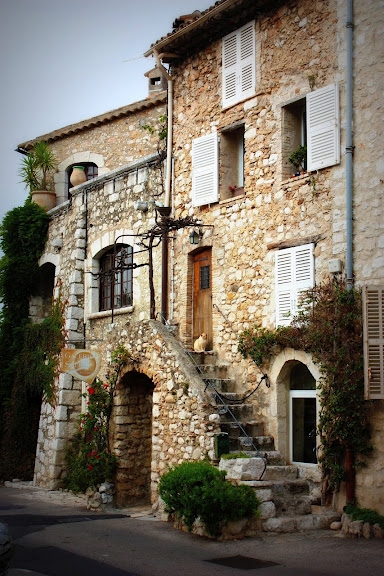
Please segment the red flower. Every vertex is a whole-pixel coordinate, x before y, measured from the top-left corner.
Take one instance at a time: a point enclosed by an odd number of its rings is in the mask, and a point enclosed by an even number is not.
[[[88,468],[91,472],[93,470],[93,466],[94,465],[90,464],[89,463]]]
[[[89,387],[88,390],[89,395],[91,395],[95,394],[95,389],[91,387]]]
[[[98,431],[100,429],[98,427],[94,427],[94,431]]]

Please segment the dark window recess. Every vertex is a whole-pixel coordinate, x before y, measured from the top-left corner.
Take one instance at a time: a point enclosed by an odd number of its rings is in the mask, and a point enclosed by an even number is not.
[[[244,124],[236,128],[225,130],[220,134],[220,200],[227,199],[244,194],[244,154],[245,150],[244,143]]]
[[[200,269],[200,289],[209,289],[210,287],[210,266],[202,266]]]
[[[133,251],[131,246],[125,245],[118,245],[107,252],[100,258],[100,311],[120,308],[132,305],[132,275]]]

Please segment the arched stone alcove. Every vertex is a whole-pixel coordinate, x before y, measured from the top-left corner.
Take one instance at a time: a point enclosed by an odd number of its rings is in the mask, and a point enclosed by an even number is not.
[[[118,456],[119,460],[116,476],[116,505],[120,507],[135,504],[149,504],[151,500],[151,472],[152,450],[152,412],[154,384],[150,378],[142,373],[132,370],[123,375],[117,386],[111,418],[110,433],[110,441],[113,452]]]
[[[315,381],[317,387],[321,376],[319,368],[313,361],[311,356],[305,352],[287,348],[275,357],[270,370],[272,419],[271,432],[275,439],[275,446],[285,457],[286,463],[290,462],[290,393],[292,385],[291,378],[292,370],[296,367],[302,366]]]

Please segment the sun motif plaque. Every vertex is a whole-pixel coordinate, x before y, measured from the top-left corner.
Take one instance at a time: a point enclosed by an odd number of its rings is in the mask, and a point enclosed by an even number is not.
[[[90,384],[93,382],[100,368],[101,360],[100,353],[94,350],[76,349],[63,349],[61,352],[61,371],[67,373],[80,380],[82,380]]]

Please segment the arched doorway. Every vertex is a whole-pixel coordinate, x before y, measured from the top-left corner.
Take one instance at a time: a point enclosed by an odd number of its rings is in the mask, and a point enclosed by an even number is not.
[[[289,409],[290,443],[290,459],[292,463],[317,464],[316,435],[317,417],[316,381],[305,364],[299,363],[292,367],[289,383]]]
[[[111,418],[110,435],[112,449],[118,457],[119,461],[116,476],[116,504],[121,507],[127,505],[150,504],[152,445],[152,416],[153,392],[154,386],[152,380],[144,374],[134,371],[129,371],[122,377],[117,387]]]

